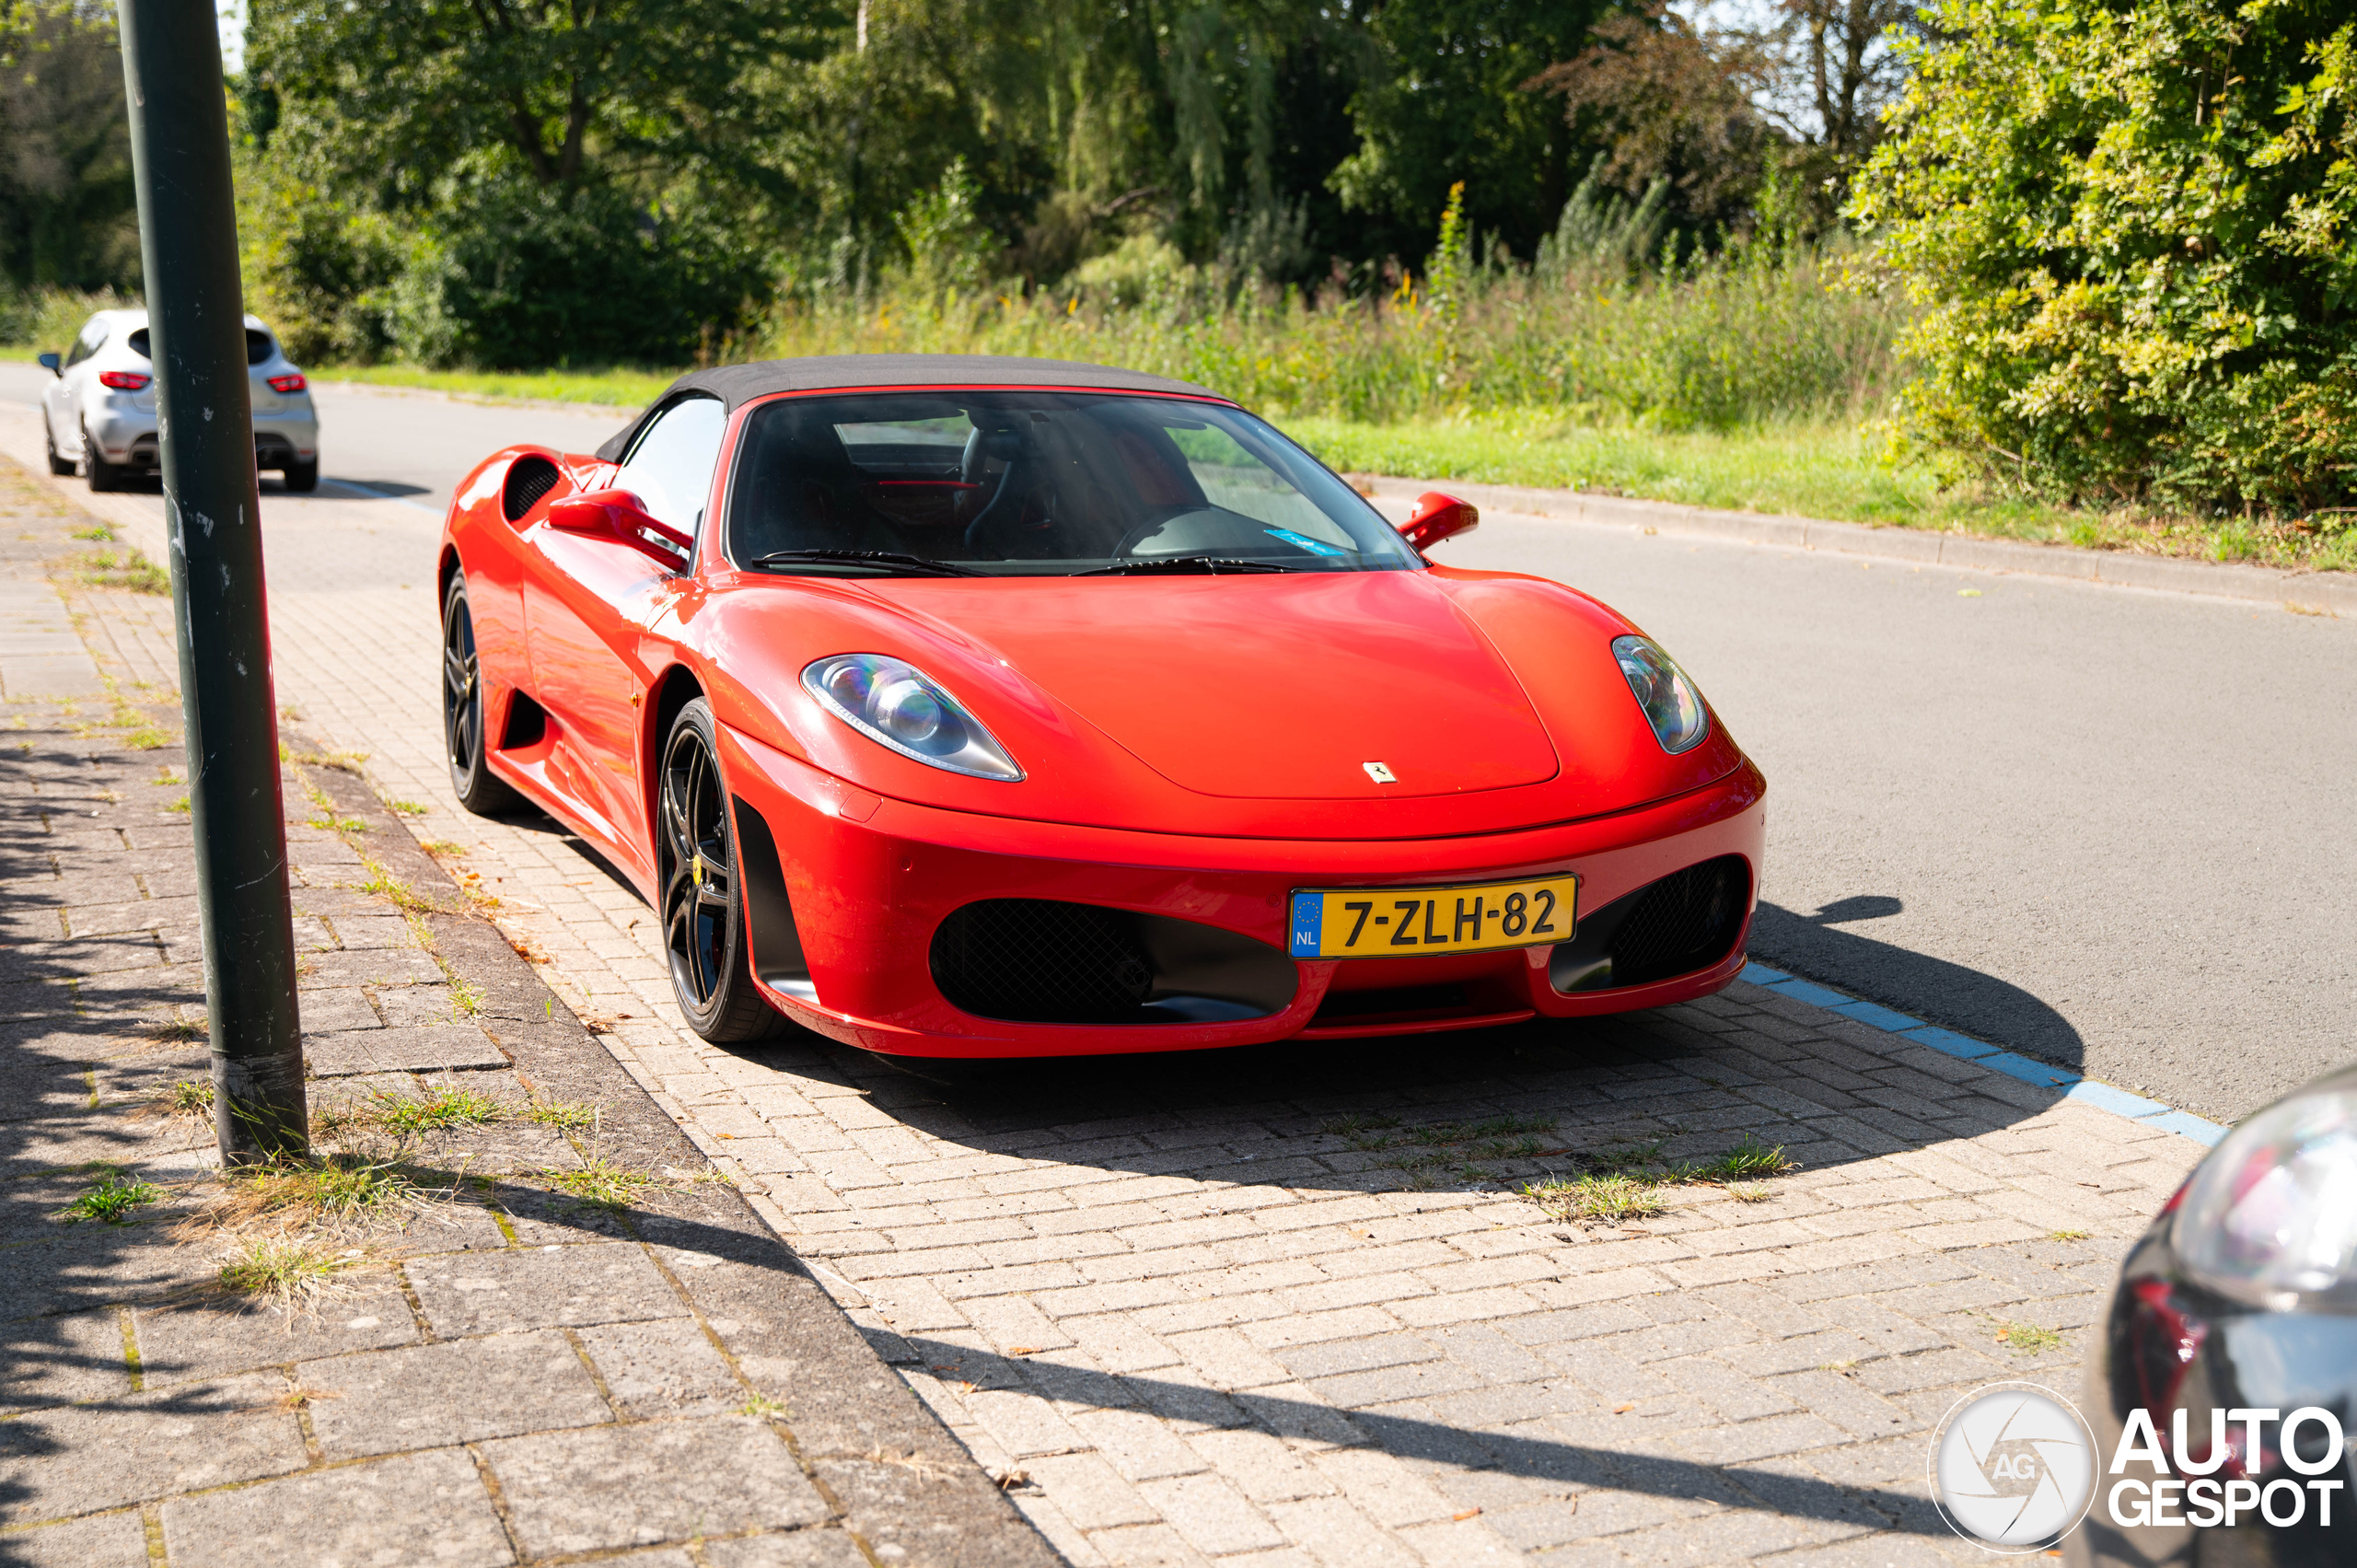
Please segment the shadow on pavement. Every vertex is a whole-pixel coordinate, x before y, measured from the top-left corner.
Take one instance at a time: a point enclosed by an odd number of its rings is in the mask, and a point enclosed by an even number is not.
[[[1842,899],[1807,915],[1762,900],[1757,910],[1750,942],[1751,955],[1761,961],[2076,1073],[2084,1069],[2084,1040],[2067,1019],[2039,997],[1993,975],[1844,929],[1847,924],[1899,914],[1903,907],[1896,897],[1864,896]]]

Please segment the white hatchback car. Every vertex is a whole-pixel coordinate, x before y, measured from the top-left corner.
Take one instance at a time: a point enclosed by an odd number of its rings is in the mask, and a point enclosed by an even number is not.
[[[52,474],[71,474],[79,463],[93,491],[117,490],[132,475],[156,471],[158,463],[157,398],[146,312],[139,308],[99,311],[87,321],[64,356],[44,352],[39,361],[57,377],[42,396],[48,459]],[[257,470],[277,470],[289,492],[315,491],[319,476],[318,421],[306,378],[259,319],[248,314],[244,321]]]

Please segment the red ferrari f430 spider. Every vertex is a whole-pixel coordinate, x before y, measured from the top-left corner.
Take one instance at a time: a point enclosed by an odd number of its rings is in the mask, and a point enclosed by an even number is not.
[[[888,1057],[981,1058],[1147,1051],[1427,1031],[1649,1007],[1714,992],[1741,969],[1762,854],[1764,783],[1678,666],[1614,610],[1552,580],[1432,564],[1422,551],[1476,522],[1473,507],[1434,494],[1399,527],[1268,424],[1201,387],[1096,366],[1022,359],[876,355],[772,362],[689,374],[595,455],[516,446],[489,458],[458,491],[440,550],[446,731],[455,791],[479,813],[531,802],[575,830],[642,890],[656,912],[679,1006],[704,1039],[747,1041],[793,1023]]]

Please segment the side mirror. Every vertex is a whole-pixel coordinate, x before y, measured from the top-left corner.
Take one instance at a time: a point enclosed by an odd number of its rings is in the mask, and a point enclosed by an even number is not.
[[[1476,506],[1441,493],[1429,492],[1420,495],[1411,517],[1398,526],[1400,532],[1420,552],[1446,539],[1470,531],[1478,526],[1480,514]]]
[[[62,364],[61,355],[54,352],[47,352],[38,354],[38,363],[54,376],[62,376]]]
[[[691,555],[693,539],[649,516],[639,498],[632,492],[609,489],[569,497],[550,505],[545,522],[550,528],[586,537],[602,539],[633,548],[676,572]]]

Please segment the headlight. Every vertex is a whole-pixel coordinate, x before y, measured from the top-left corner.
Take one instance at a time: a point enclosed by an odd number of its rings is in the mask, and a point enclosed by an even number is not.
[[[2223,1141],[2194,1173],[2176,1215],[2173,1239],[2181,1262],[2194,1281],[2236,1299],[2265,1307],[2290,1307],[2287,1293],[2357,1297],[2357,1089],[2295,1095],[2250,1118]]]
[[[1611,649],[1639,704],[1665,750],[1675,756],[1693,748],[1707,735],[1709,720],[1698,688],[1665,653],[1646,637],[1626,634],[1612,641]]]
[[[945,690],[906,661],[875,654],[849,654],[820,659],[805,668],[801,683],[820,703],[860,732],[904,756],[956,773],[1017,782],[1026,775],[992,735]]]

